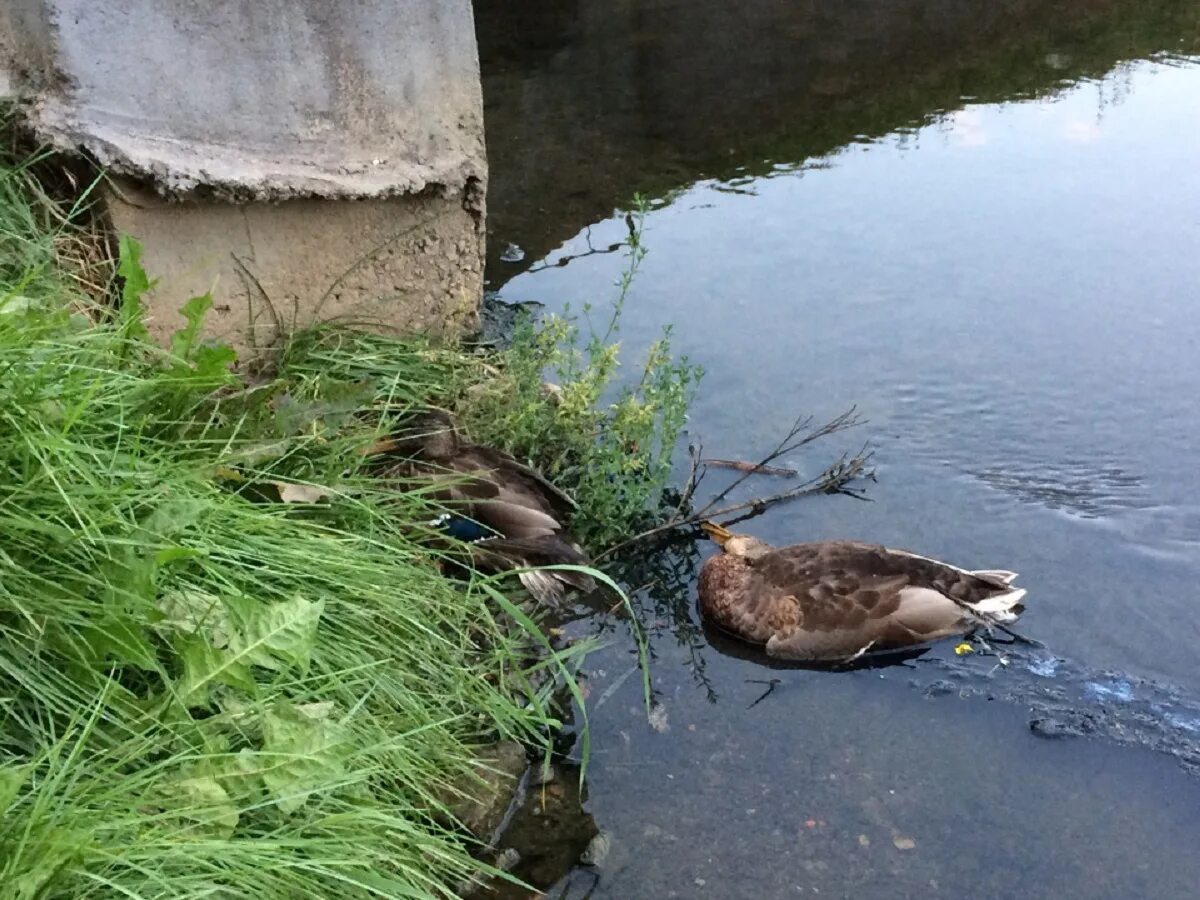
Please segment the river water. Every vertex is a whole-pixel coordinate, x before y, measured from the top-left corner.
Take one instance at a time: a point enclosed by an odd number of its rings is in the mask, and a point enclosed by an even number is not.
[[[709,546],[655,550],[656,585],[639,596],[652,632],[657,715],[648,723],[624,632],[589,661],[592,745],[585,835],[602,828],[612,847],[599,865],[524,870],[554,897],[1193,897],[1200,889],[1200,677],[1200,465],[1200,3],[1169,0],[849,0],[476,2],[490,154],[489,286],[504,301],[538,301],[552,310],[608,301],[623,267],[624,214],[639,191],[651,199],[643,240],[650,251],[631,291],[621,331],[630,362],[670,322],[676,348],[707,369],[688,432],[713,457],[756,459],[799,412],[829,418],[854,403],[869,422],[785,461],[812,475],[838,453],[869,441],[879,470],[866,502],[834,496],[773,509],[744,527],[776,543],[845,536],[898,545],[974,568],[1014,568],[1030,595],[1021,628],[1046,649],[1012,648],[1003,667],[991,656],[957,658],[944,646],[899,666],[830,673],[775,668],[700,629],[694,608],[694,569]],[[761,479],[751,493],[780,489]]]

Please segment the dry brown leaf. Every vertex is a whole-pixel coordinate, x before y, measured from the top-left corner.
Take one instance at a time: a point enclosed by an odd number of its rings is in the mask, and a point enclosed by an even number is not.
[[[271,483],[277,488],[281,501],[285,503],[296,503],[313,504],[333,496],[336,492],[329,488],[318,485],[273,481]]]

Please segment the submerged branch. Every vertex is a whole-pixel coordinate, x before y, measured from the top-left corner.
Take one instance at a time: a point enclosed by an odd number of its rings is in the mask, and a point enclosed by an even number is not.
[[[707,466],[732,469],[753,474],[761,474],[784,477],[796,477],[798,473],[796,469],[781,467],[769,466],[737,460],[732,460],[712,458],[706,458],[701,461]]]

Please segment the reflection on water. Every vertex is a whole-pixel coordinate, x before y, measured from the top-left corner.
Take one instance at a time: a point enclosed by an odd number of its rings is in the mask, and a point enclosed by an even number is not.
[[[671,321],[678,347],[709,371],[689,427],[713,457],[757,459],[798,411],[829,417],[855,403],[871,420],[858,436],[875,446],[879,480],[866,504],[830,497],[771,511],[745,527],[776,543],[847,535],[915,549],[970,567],[1016,568],[1031,597],[1021,628],[1047,646],[957,658],[942,645],[895,665],[834,674],[767,666],[754,652],[707,635],[695,617],[693,576],[706,544],[644,546],[615,573],[633,587],[654,646],[655,721],[648,724],[623,627],[602,615],[577,630],[615,629],[613,643],[589,662],[594,755],[586,810],[612,839],[606,860],[558,880],[551,897],[789,896],[1176,897],[1193,894],[1200,872],[1191,837],[1200,825],[1200,781],[1185,774],[1200,747],[1200,676],[1194,668],[1200,574],[1200,418],[1200,63],[1200,5],[1191,0],[850,0],[846,2],[625,0],[512,4],[476,0],[491,155],[489,283],[503,299],[559,307],[604,299],[620,270],[625,214],[635,190],[654,198],[644,241],[650,250],[628,300],[623,337],[633,355]],[[812,475],[845,446],[827,444],[782,462]]]
[[[915,146],[917,128],[932,121],[966,143],[976,139],[965,103],[993,103],[1042,96],[1080,79],[1102,78],[1128,60],[1195,53],[1196,10],[1192,0],[1005,0],[842,0],[756,0],[740,3],[686,0],[528,0],[518,5],[497,0],[477,0],[475,7],[483,73],[491,179],[488,202],[493,283],[536,263],[558,244],[625,205],[637,190],[660,197],[704,179],[721,179],[724,191],[753,190],[749,177],[799,169],[849,144],[885,137]],[[1129,89],[1117,78],[1096,98],[1099,112],[1120,101]],[[524,265],[495,265],[510,241],[523,247]]]

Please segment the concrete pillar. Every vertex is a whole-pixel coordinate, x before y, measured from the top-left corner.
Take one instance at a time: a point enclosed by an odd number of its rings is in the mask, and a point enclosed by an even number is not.
[[[0,12],[0,78],[22,97],[26,118],[40,138],[64,150],[89,154],[115,176],[104,194],[114,226],[144,242],[146,267],[160,281],[148,303],[151,332],[162,339],[181,323],[177,311],[188,297],[212,289],[215,303],[209,331],[242,347],[270,345],[279,325],[304,324],[316,318],[343,318],[377,328],[455,333],[473,324],[482,291],[484,193],[486,181],[481,90],[470,0],[208,0],[7,0]]]

